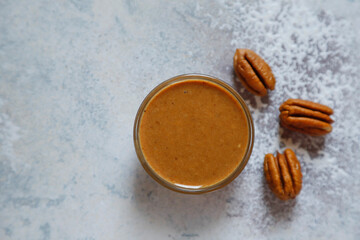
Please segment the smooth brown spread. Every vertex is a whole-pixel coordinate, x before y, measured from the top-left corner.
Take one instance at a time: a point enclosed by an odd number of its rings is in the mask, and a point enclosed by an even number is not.
[[[163,178],[173,184],[200,187],[212,185],[222,180],[231,174],[240,163],[245,153],[248,144],[249,132],[246,116],[239,102],[226,90],[214,83],[202,80],[186,80],[167,86],[159,92],[150,100],[143,113],[140,123],[139,135],[141,147],[146,160],[154,171]]]

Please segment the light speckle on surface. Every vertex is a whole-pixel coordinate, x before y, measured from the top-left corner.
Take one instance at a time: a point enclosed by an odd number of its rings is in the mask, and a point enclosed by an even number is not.
[[[360,239],[360,165],[358,159],[360,155],[360,79],[359,71],[360,51],[360,2],[328,0],[316,1],[219,1],[122,1],[78,0],[50,1],[36,0],[31,2],[21,1],[1,1],[0,7],[0,239],[92,239],[183,239]],[[255,140],[253,153],[245,170],[235,181],[223,189],[203,195],[193,196],[171,192],[153,181],[142,168],[135,154],[132,132],[136,112],[141,102],[149,91],[161,82],[176,75],[193,72],[213,75],[222,79],[237,89],[249,106],[255,125]],[[334,132],[324,137],[311,137],[285,130],[278,123],[278,106],[288,98],[302,98],[326,104],[334,109]],[[263,175],[262,162],[265,154],[283,150],[288,147],[293,149],[301,162],[303,174],[303,189],[295,200],[283,202],[275,198],[266,185]],[[231,62],[236,48],[251,48],[269,63],[277,80],[276,89],[263,98],[252,96],[236,81]]]

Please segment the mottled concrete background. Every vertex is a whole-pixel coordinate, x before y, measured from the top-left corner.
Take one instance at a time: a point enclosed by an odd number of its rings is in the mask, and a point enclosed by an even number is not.
[[[257,1],[243,1],[235,3],[229,0],[207,1],[140,1],[96,0],[22,1],[0,0],[0,239],[76,239],[80,240],[121,239],[360,239],[360,121],[360,80],[359,75],[360,1]],[[236,88],[249,105],[255,122],[256,133],[253,155],[243,173],[232,183],[222,190],[199,196],[182,195],[163,188],[151,179],[140,166],[135,153],[132,140],[133,121],[138,107],[145,96],[155,85],[175,75],[196,72],[217,76]],[[289,97],[313,100],[334,107],[334,131],[326,137],[310,137],[284,130],[278,125],[278,105]],[[293,148],[301,161],[303,172],[303,190],[296,200],[285,202],[276,199],[265,184],[262,172],[263,154],[286,148]],[[233,54],[236,47],[250,48],[259,53],[270,64],[277,79],[276,90],[263,98],[251,96],[235,79],[232,67]]]

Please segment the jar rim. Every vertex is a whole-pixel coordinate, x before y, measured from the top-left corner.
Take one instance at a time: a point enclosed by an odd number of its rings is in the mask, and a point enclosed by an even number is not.
[[[192,74],[184,74],[173,77],[159,84],[153,89],[150,92],[143,100],[137,112],[134,123],[133,134],[134,145],[138,159],[145,170],[153,179],[165,187],[174,191],[183,193],[196,194],[209,192],[223,187],[233,181],[243,170],[247,164],[253,149],[254,137],[254,126],[251,114],[245,102],[238,92],[225,82],[213,76],[202,74],[190,73]],[[190,80],[204,80],[217,85],[232,95],[241,106],[245,114],[249,134],[247,146],[245,153],[239,164],[234,170],[234,171],[222,180],[211,185],[197,188],[191,188],[191,186],[180,186],[177,184],[171,183],[162,177],[150,166],[145,157],[141,148],[139,133],[139,129],[143,113],[146,107],[156,94],[170,85],[180,82]]]

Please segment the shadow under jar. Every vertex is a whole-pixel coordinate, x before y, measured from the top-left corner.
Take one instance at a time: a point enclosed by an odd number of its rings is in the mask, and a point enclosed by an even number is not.
[[[204,193],[218,189],[228,184],[238,176],[246,165],[251,154],[254,140],[254,128],[251,115],[244,101],[234,89],[222,81],[214,77],[197,74],[187,74],[174,77],[162,83],[153,89],[143,101],[137,113],[134,126],[134,142],[137,155],[142,165],[149,175],[162,185],[174,191],[185,193]]]

